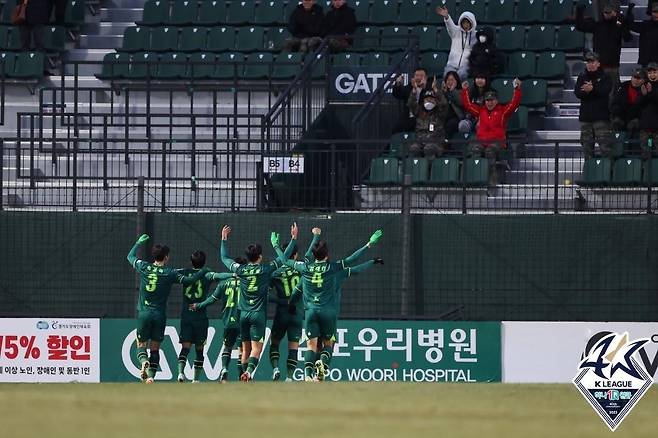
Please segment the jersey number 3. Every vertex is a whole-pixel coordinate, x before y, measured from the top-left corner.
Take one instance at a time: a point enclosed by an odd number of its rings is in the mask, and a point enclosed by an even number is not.
[[[149,273],[147,277],[148,282],[145,288],[147,292],[154,292],[156,289],[158,277],[156,273]]]

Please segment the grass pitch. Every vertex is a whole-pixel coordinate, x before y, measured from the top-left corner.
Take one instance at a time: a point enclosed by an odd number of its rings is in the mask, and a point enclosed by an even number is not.
[[[220,385],[215,383],[193,384],[5,384],[0,385],[0,418],[4,437],[120,437],[176,437],[185,438],[246,437],[250,438],[301,437],[363,438],[378,437],[456,437],[507,438],[526,437],[577,438],[610,436],[619,437],[656,437],[657,424],[658,392],[652,387],[613,435],[572,385],[450,384],[376,383],[256,383],[244,384],[236,382]]]

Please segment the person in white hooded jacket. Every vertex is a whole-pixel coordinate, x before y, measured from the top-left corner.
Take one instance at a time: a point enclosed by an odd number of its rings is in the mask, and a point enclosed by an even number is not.
[[[473,13],[466,11],[461,14],[458,21],[458,25],[453,22],[446,7],[438,7],[436,10],[437,14],[443,17],[448,34],[451,38],[452,42],[447,64],[444,71],[444,75],[450,71],[456,71],[462,79],[468,77],[469,62],[469,58],[473,45],[477,42],[476,33],[477,22]]]

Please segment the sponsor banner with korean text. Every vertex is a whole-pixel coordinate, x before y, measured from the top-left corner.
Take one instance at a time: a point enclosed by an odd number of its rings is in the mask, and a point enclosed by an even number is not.
[[[367,101],[370,97],[377,89],[386,76],[389,68],[384,66],[373,67],[343,66],[333,66],[329,68],[330,90],[329,99],[333,101],[356,101],[360,102]],[[390,95],[393,89],[389,86],[386,93]]]
[[[100,324],[98,319],[63,319],[7,318],[0,320],[0,382],[100,382]]]
[[[339,321],[329,380],[356,381],[458,382],[488,382],[501,380],[501,343],[499,322],[379,321],[350,321]],[[126,319],[110,319],[101,321],[102,352],[101,381],[138,381],[139,373],[135,352],[135,321]],[[179,341],[179,320],[168,320],[164,341],[161,345],[160,368],[155,380],[172,380],[176,378],[177,358],[181,347]],[[219,357],[223,339],[221,320],[211,320],[206,346],[204,369],[204,379],[216,380],[221,370],[221,361]],[[272,371],[267,355],[270,331],[268,326],[265,339],[264,352],[254,378],[261,381],[270,379]],[[292,379],[303,381],[303,359],[306,348],[306,340],[303,336],[298,353],[298,367]],[[229,371],[229,380],[237,380],[236,366],[237,350],[233,350]],[[281,348],[280,368],[284,376],[287,352],[285,339]],[[194,352],[190,352],[185,372],[188,379],[192,377],[191,363],[194,359]]]
[[[658,368],[658,323],[628,322],[502,322],[503,351],[502,355],[503,371],[503,382],[518,383],[571,383],[575,372],[584,357],[585,348],[590,340],[607,333],[622,333],[627,332],[632,339],[648,337],[649,341],[636,353],[638,358],[655,382]]]

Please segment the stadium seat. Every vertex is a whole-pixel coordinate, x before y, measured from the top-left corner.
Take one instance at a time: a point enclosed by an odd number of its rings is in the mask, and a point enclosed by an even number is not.
[[[169,2],[165,0],[149,0],[144,3],[143,10],[142,20],[136,24],[146,26],[152,26],[163,25],[167,23],[169,18]]]
[[[458,26],[460,24],[455,21],[457,21],[462,12],[468,11],[474,14],[477,22],[478,17],[484,17],[486,12],[486,0],[462,0],[459,2],[458,13],[453,13],[450,9],[451,17]]]
[[[410,36],[409,28],[405,26],[389,26],[381,29],[381,43],[378,50],[399,51],[402,47],[406,47],[409,43],[409,34]]]
[[[187,77],[197,79],[209,79],[214,77],[215,65],[216,59],[214,54],[206,52],[196,53],[192,54],[189,60],[189,67],[187,70]]]
[[[372,52],[361,55],[361,66],[377,66],[386,67],[391,64],[389,56],[387,53],[379,52]]]
[[[129,27],[125,29],[123,38],[122,49],[124,51],[131,52],[144,51],[148,46],[150,33],[149,28],[136,26],[138,27]]]
[[[611,176],[611,163],[609,158],[592,158],[584,161],[582,175],[582,179],[577,181],[577,184],[584,186],[603,186],[609,184]]]
[[[207,39],[206,50],[213,52],[218,52],[235,50],[236,42],[235,44],[236,35],[235,28],[231,27],[214,27],[209,30]]]
[[[411,181],[412,185],[423,185],[427,183],[429,179],[429,164],[427,159],[423,158],[417,158],[409,157],[404,162],[404,174],[407,174],[411,176]]]
[[[195,24],[200,25],[209,26],[220,25],[226,22],[226,6],[223,0],[206,0],[201,2],[198,13],[198,17]]]
[[[303,54],[299,53],[280,53],[276,58],[276,63],[273,70],[273,78],[280,79],[290,79],[295,77],[300,72],[303,61]]]
[[[313,79],[325,79],[327,75],[327,56],[320,54],[316,55],[318,59],[315,60],[312,69],[311,75]]]
[[[579,51],[577,52],[582,52],[585,44],[585,38],[584,33],[576,30],[575,26],[560,26],[557,32],[557,42],[556,46],[557,50],[572,52]]]
[[[13,76],[18,78],[29,79],[41,79],[43,76],[45,64],[45,57],[43,53],[37,52],[21,52],[16,55],[15,67]]]
[[[15,67],[16,54],[12,52],[0,52],[0,77],[9,77],[13,76]]]
[[[410,145],[415,139],[415,132],[403,132],[394,134],[390,138],[389,143],[389,147],[388,154],[399,157],[404,156],[408,150]]]
[[[620,157],[624,155],[624,150],[626,143],[627,137],[625,132],[612,132],[611,154],[610,152],[611,157],[616,158]]]
[[[505,51],[511,51],[522,50],[525,46],[525,26],[513,25],[511,26],[504,26],[499,29],[496,36],[496,44],[499,49]]]
[[[20,31],[18,25],[10,28],[8,33],[7,40],[6,49],[10,50],[19,51],[22,49],[22,43],[20,37]]]
[[[352,50],[359,51],[363,51],[378,50],[380,43],[380,28],[368,26],[364,27],[358,26],[354,34],[354,42]]]
[[[17,0],[5,0],[0,17],[0,23],[8,25],[12,25],[12,13],[17,3]]]
[[[488,160],[485,158],[468,158],[464,160],[463,167],[463,181],[465,185],[479,187],[488,185],[489,169]]]
[[[401,0],[397,23],[406,24],[420,24],[425,22],[427,11],[427,4],[425,0]]]
[[[468,150],[471,142],[470,141],[474,136],[474,132],[470,132],[464,133],[458,132],[453,135],[449,141],[451,149],[457,151],[461,151]]]
[[[613,169],[612,180],[612,185],[625,186],[636,186],[642,184],[642,161],[638,158],[620,158],[615,161]]]
[[[174,25],[179,26],[197,24],[197,10],[198,2],[191,0],[176,0],[172,5],[169,18],[167,22],[170,25]]]
[[[482,22],[485,23],[497,24],[510,23],[514,22],[514,0],[490,0],[486,13]]]
[[[369,180],[366,182],[370,185],[393,185],[400,184],[401,178],[399,168],[399,159],[392,157],[380,157],[372,160],[370,166],[370,171]]]
[[[507,127],[507,132],[512,133],[516,133],[523,132],[527,131],[528,125],[528,108],[524,106],[520,106],[514,113],[508,122]]]
[[[72,0],[67,3],[65,12],[65,16],[64,20],[66,26],[73,27],[77,27],[85,23],[85,4],[84,0]]]
[[[566,71],[566,58],[564,52],[543,52],[539,54],[536,69],[536,77],[548,79],[555,78],[563,78]]]
[[[273,61],[273,55],[267,51],[263,53],[250,53],[247,57],[243,75],[248,79],[258,79],[267,78],[272,76],[272,69],[271,65]],[[247,64],[252,63],[254,64]]]
[[[573,11],[573,0],[548,0],[546,8],[546,14],[543,21],[550,23],[561,23],[566,21],[575,15]]]
[[[227,10],[226,19],[227,24],[236,25],[245,25],[254,23],[255,7],[255,3],[252,1],[244,1],[234,0],[230,2]]]
[[[139,52],[132,55],[130,70],[127,75],[126,78],[138,80],[143,80],[149,78],[154,78],[157,72],[157,67],[158,57],[156,53],[148,52]]]
[[[396,24],[398,15],[398,5],[397,0],[379,0],[372,3],[370,10],[370,23],[381,25],[384,24]]]
[[[230,52],[226,53],[223,53],[217,56],[217,66],[213,74],[213,78],[218,79],[232,79],[235,77],[240,78],[243,72],[242,63],[244,62],[245,58],[244,54],[240,52]]]
[[[100,74],[96,75],[98,79],[121,79],[129,76],[130,66],[130,55],[127,53],[109,53],[104,56],[103,61],[102,69]]]
[[[444,52],[433,52],[429,53],[425,53],[421,54],[420,66],[427,69],[429,76],[436,75],[442,76],[448,57],[448,53]]]
[[[62,52],[65,50],[66,34],[65,28],[60,26],[50,26],[44,28],[43,33],[43,41],[44,49],[48,52]]]
[[[1,25],[0,26],[0,48],[4,49],[7,48],[8,43],[8,39],[9,33],[11,28],[7,26]]]
[[[180,51],[187,52],[191,52],[205,50],[206,46],[206,40],[208,32],[208,29],[204,27],[186,27],[182,28],[178,47]]]
[[[337,54],[331,56],[331,61],[332,65],[337,66],[343,66],[343,67],[347,66],[356,67],[360,65],[361,56],[357,53],[349,52]]]
[[[268,28],[266,35],[266,45],[268,50],[279,52],[284,48],[285,42],[291,36],[287,28],[283,27],[279,27],[277,28]]]
[[[544,11],[544,0],[518,0],[517,13],[516,12],[515,22],[529,24],[540,23],[543,21]]]
[[[536,54],[532,52],[521,51],[512,53],[508,57],[508,63],[506,71],[506,75],[512,77],[527,78],[535,75],[536,65]]]
[[[159,61],[155,76],[158,79],[178,79],[187,77],[186,69],[187,65],[187,56],[185,53],[175,52],[170,52],[162,55]]]
[[[370,23],[370,18],[369,11],[370,7],[369,0],[358,0],[353,2],[350,2],[350,6],[354,9],[357,23],[362,24]],[[289,16],[289,14],[286,14],[286,20]]]
[[[441,157],[433,160],[432,162],[429,183],[430,185],[439,186],[457,186],[460,182],[460,161],[454,157]]]
[[[523,82],[521,87],[522,91],[522,95],[521,104],[526,106],[535,107],[542,107],[546,105],[547,95],[547,84],[545,80],[537,79],[528,79]]]
[[[451,48],[451,44],[452,42],[450,37],[445,29],[438,29],[438,50],[443,51],[449,52]]]
[[[261,25],[278,25],[285,24],[289,17],[284,17],[280,2],[262,0],[255,10],[253,23]]]
[[[412,35],[417,35],[419,38],[419,51],[435,51],[438,47],[438,28],[435,26],[418,26],[411,31]]]
[[[237,32],[235,49],[243,52],[262,51],[264,47],[264,28],[260,27],[240,27]]]
[[[148,47],[149,51],[158,52],[175,51],[178,46],[178,27],[173,27],[165,26],[163,27],[156,27],[151,29],[150,43]]]
[[[555,27],[551,25],[536,25],[530,27],[527,34],[527,41],[525,46],[526,50],[536,50],[534,51],[551,50],[555,48]]]
[[[644,175],[643,180],[645,185],[651,184],[651,186],[658,186],[658,158],[653,158],[645,162],[644,171]]]
[[[505,103],[509,102],[512,98],[513,94],[513,80],[509,78],[499,78],[493,80],[491,84],[492,88],[496,90],[499,102],[501,103]]]

